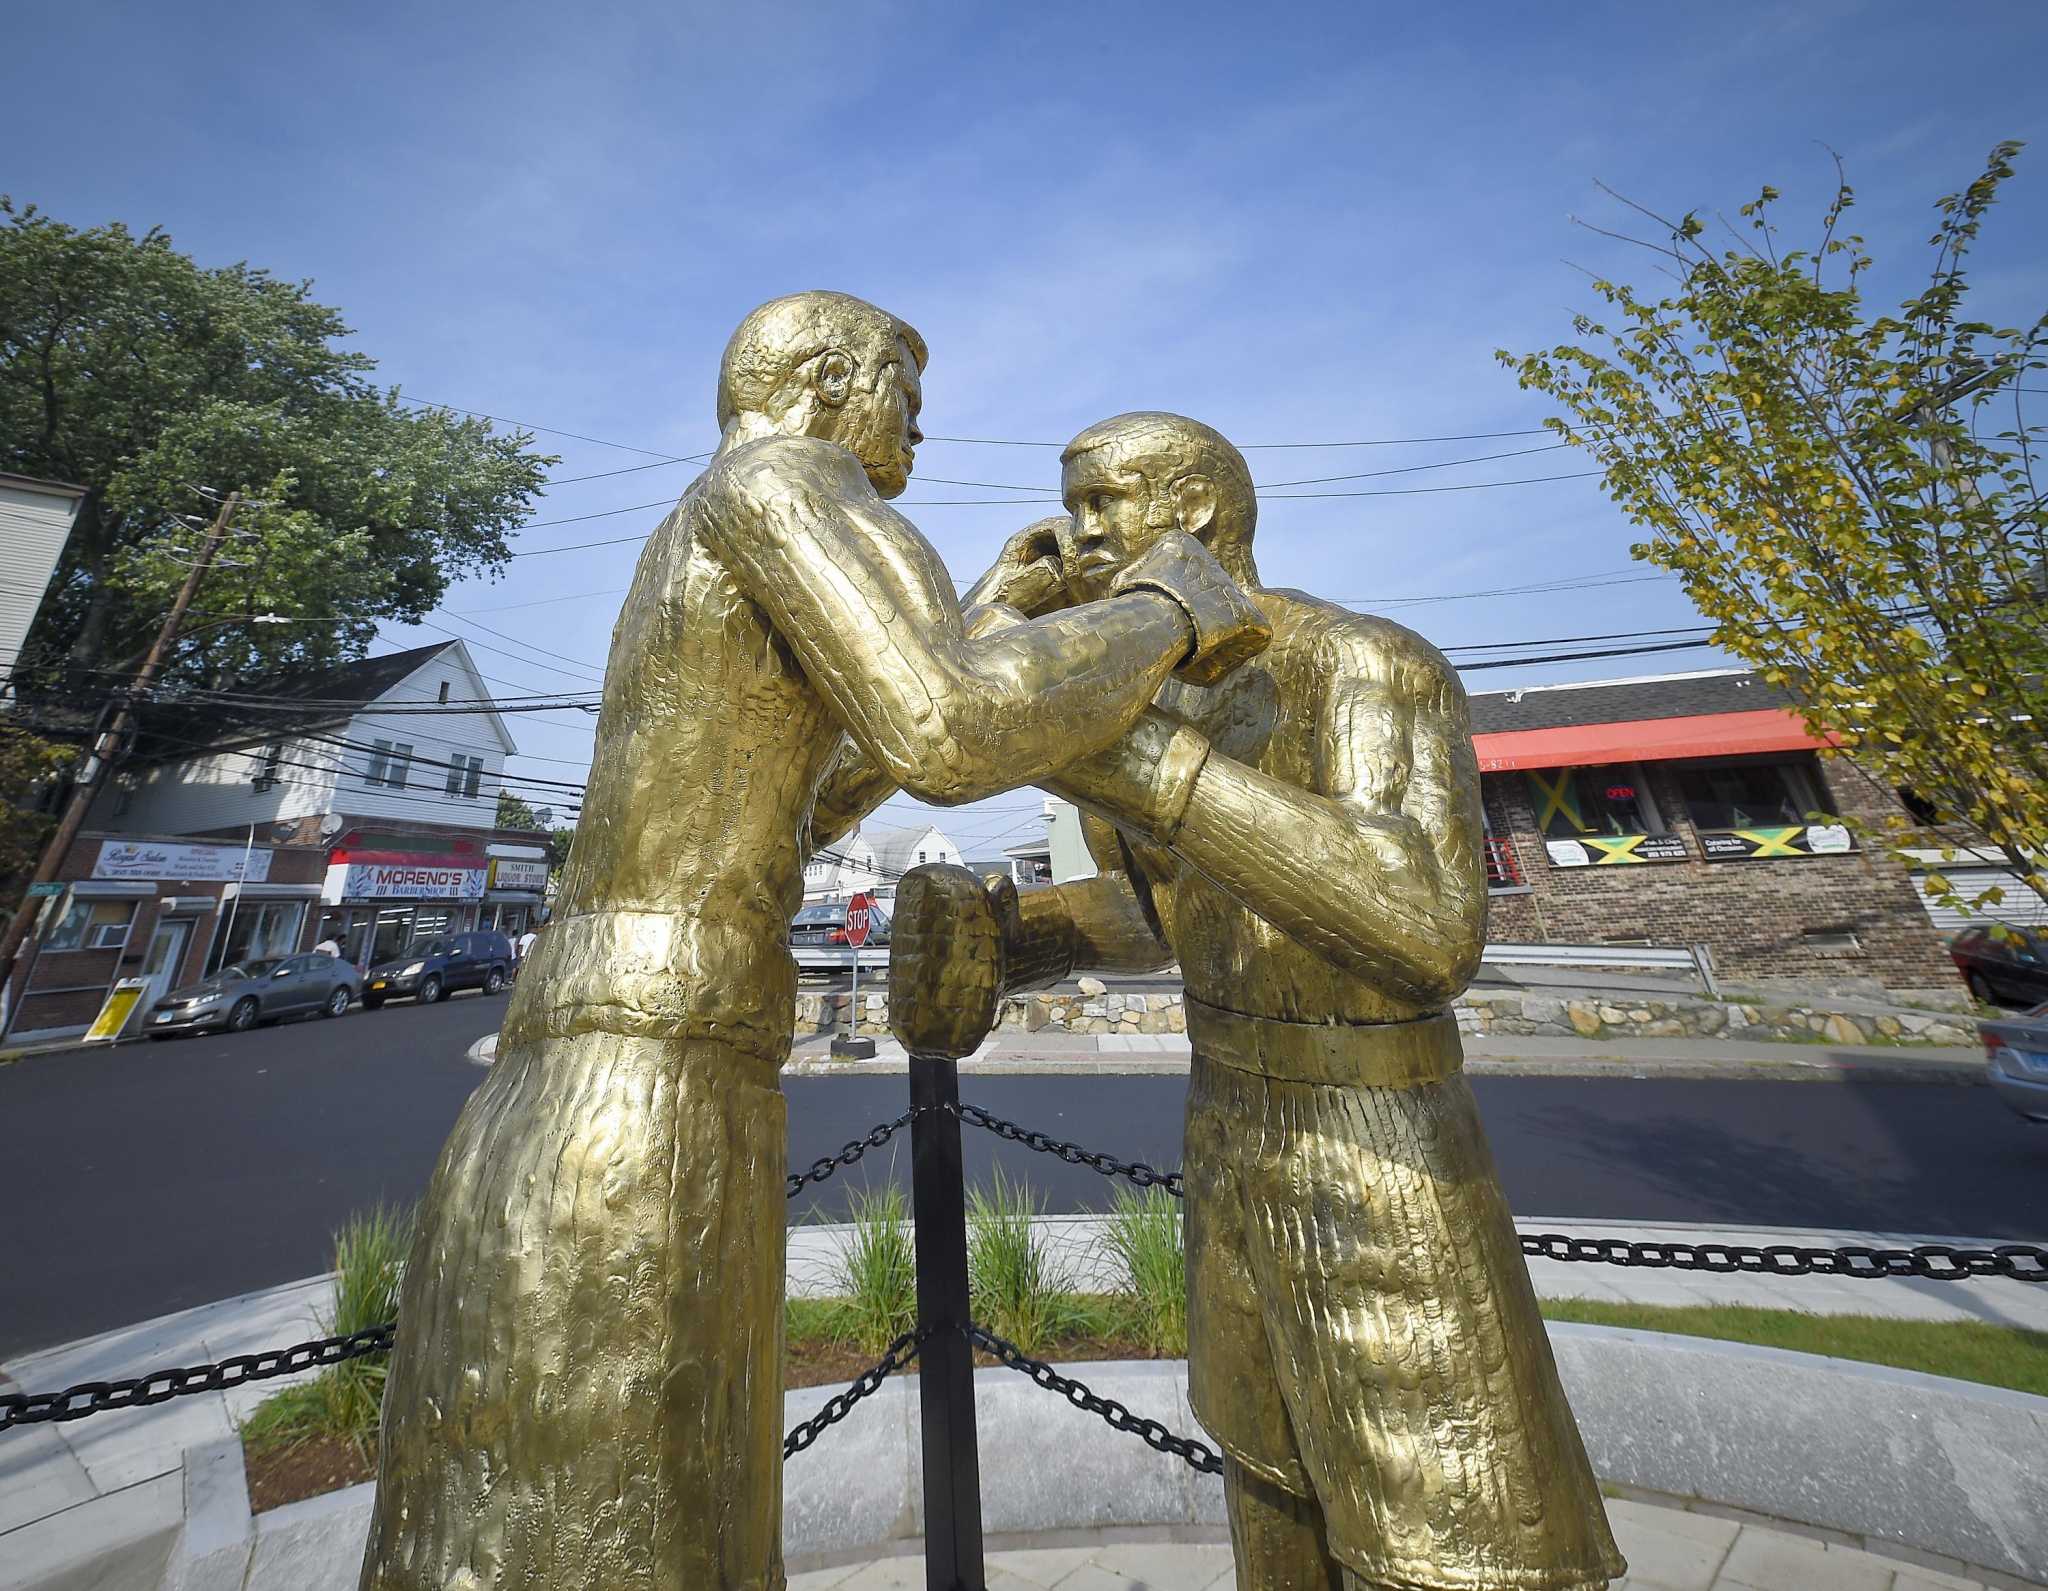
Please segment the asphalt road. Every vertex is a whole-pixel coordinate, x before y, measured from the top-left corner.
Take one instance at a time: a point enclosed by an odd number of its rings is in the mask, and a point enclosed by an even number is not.
[[[501,1019],[505,998],[464,995],[431,1009],[402,1005],[238,1035],[30,1058],[0,1069],[0,1358],[328,1269],[331,1231],[354,1209],[417,1198],[460,1105],[485,1074],[462,1051]],[[1513,1207],[1524,1216],[1864,1228],[2039,1241],[2048,1236],[2048,1128],[2027,1126],[1979,1087],[1483,1077],[1475,1085]],[[1034,1128],[1163,1167],[1178,1164],[1184,1076],[968,1076],[963,1097]],[[791,1165],[802,1166],[905,1110],[906,1080],[895,1076],[790,1078]],[[969,1179],[986,1179],[993,1163],[1030,1183],[1054,1210],[1103,1208],[1111,1190],[1102,1177],[969,1129],[965,1145]],[[909,1145],[903,1138],[796,1201],[791,1218],[836,1218],[871,1177],[908,1178]]]

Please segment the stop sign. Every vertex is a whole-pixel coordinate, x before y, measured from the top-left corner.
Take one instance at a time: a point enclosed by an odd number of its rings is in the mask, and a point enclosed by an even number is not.
[[[872,893],[863,892],[853,896],[849,903],[847,913],[847,938],[850,945],[857,949],[864,946],[869,936],[873,909],[876,903]]]

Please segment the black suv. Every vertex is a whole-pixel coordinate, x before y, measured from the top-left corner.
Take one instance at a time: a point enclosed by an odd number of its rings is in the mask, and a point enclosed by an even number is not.
[[[503,933],[479,931],[418,941],[400,957],[371,967],[361,985],[364,1008],[375,1010],[388,999],[414,997],[421,1005],[436,1003],[449,993],[466,988],[479,988],[487,995],[497,994],[506,986],[514,959],[510,939]]]

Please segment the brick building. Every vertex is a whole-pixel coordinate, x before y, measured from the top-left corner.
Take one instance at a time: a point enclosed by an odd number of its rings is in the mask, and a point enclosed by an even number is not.
[[[1843,824],[1810,821],[1818,813],[1877,820],[1899,804],[1844,758],[1823,758],[1785,694],[1747,671],[1719,671],[1474,694],[1471,701],[1488,829],[1493,943],[1708,945],[1720,975],[1744,983],[1955,994],[1957,978],[1912,874],[1885,855],[1867,852]]]
[[[150,979],[145,1006],[174,987],[197,980],[226,960],[287,954],[311,948],[327,854],[326,847],[196,842],[188,838],[82,833],[65,859],[29,948],[16,965],[8,1009],[21,1002],[10,1032],[11,1040],[63,1038],[85,1031],[117,979]]]

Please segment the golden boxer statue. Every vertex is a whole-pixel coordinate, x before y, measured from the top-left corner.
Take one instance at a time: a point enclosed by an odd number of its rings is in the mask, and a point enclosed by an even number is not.
[[[1064,450],[1063,496],[1071,517],[1020,533],[970,600],[1021,593],[1039,560],[1056,556],[1072,600],[1094,599],[1168,534],[1198,536],[1259,606],[1274,634],[1263,655],[1208,689],[1169,682],[1128,738],[1046,782],[1087,809],[1100,877],[1027,894],[953,870],[904,880],[893,927],[892,1022],[908,1046],[963,1052],[985,1028],[999,993],[1043,985],[1083,968],[1138,971],[1181,962],[1193,1056],[1185,1152],[1191,1398],[1199,1420],[1226,1451],[1225,1483],[1240,1591],[1598,1588],[1625,1571],[1565,1398],[1467,1082],[1451,1004],[1478,966],[1487,912],[1479,786],[1462,686],[1440,653],[1399,625],[1259,583],[1251,551],[1256,502],[1243,457],[1212,429],[1171,414],[1130,414],[1090,427]]]
[[[1265,624],[1210,554],[1186,535],[1163,540],[1098,603],[1022,625],[1006,613],[964,617],[940,558],[883,499],[901,492],[912,465],[925,347],[911,328],[856,298],[815,292],[774,301],[746,317],[726,349],[718,386],[719,450],[648,543],[614,633],[594,760],[556,916],[518,982],[492,1073],[465,1105],[429,1186],[406,1275],[384,1415],[379,1485],[361,1584],[366,1590],[779,1591],[785,1119],[777,1072],[792,1041],[795,975],[785,939],[810,852],[850,827],[895,784],[935,802],[964,802],[1041,778],[1126,732],[1173,670],[1214,679],[1265,644]],[[982,618],[1008,627],[978,639]]]

